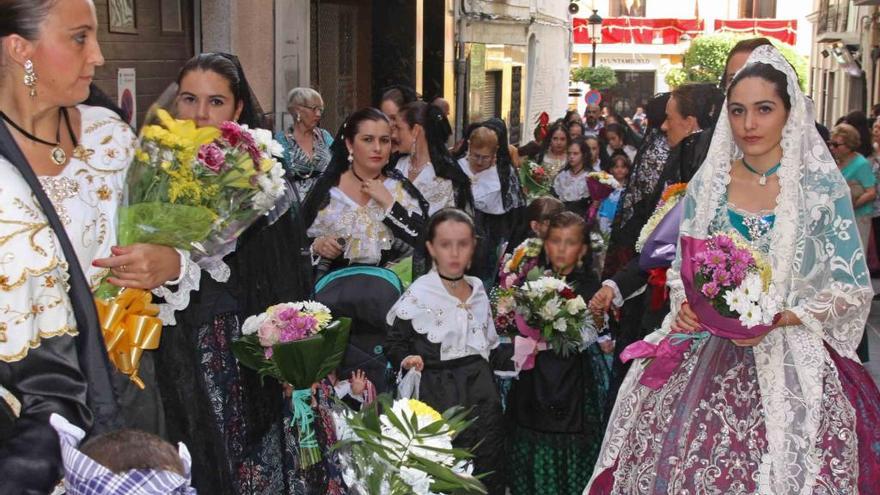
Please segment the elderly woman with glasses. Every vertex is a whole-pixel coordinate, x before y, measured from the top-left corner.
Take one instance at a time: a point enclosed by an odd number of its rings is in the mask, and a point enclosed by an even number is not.
[[[331,156],[330,149],[333,139],[329,132],[318,127],[324,111],[324,103],[320,93],[310,88],[298,87],[291,90],[288,95],[288,110],[295,122],[283,133],[279,133],[277,138],[285,147],[284,162],[294,181],[296,192],[303,201],[306,195],[329,163]]]
[[[850,186],[859,234],[863,247],[867,246],[870,232],[873,209],[872,204],[876,196],[876,180],[869,161],[857,151],[861,145],[859,132],[852,126],[848,124],[841,124],[833,128],[828,146],[844,178]]]

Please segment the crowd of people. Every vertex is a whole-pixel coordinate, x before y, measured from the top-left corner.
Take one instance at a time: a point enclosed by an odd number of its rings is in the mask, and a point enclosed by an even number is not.
[[[456,446],[473,450],[473,467],[490,494],[775,493],[870,493],[880,480],[880,392],[864,368],[865,326],[873,295],[868,260],[880,253],[870,229],[880,227],[880,122],[853,111],[829,132],[818,124],[793,68],[765,38],[743,40],[731,51],[721,84],[687,84],[652,98],[627,119],[591,104],[583,117],[571,110],[556,121],[542,117],[533,142],[517,147],[501,118],[471,124],[454,144],[444,99],[424,99],[406,86],[387,87],[374,107],[353,112],[334,135],[320,127],[324,98],[311,88],[293,88],[287,99],[293,124],[279,133],[286,188],[273,210],[244,231],[221,268],[202,267],[190,252],[159,245],[117,246],[117,217],[138,138],[90,80],[103,62],[92,1],[0,0],[0,170],[0,438],[0,486],[12,493],[84,493],[348,494],[340,463],[333,412],[344,404],[359,410],[383,393],[413,395],[439,411],[455,406],[470,408],[474,424],[455,438]],[[330,280],[350,287],[325,303],[354,321],[341,367],[312,387],[315,440],[322,453],[320,463],[303,467],[287,386],[239,365],[231,350],[245,319],[274,304],[324,297]],[[727,336],[723,324],[705,321],[691,288],[696,257],[682,255],[688,242],[723,234],[766,261],[766,286],[781,298],[765,333],[747,338]],[[563,280],[588,305],[580,345],[571,353],[540,350],[529,367],[514,359],[512,323],[501,321],[496,290],[523,282],[531,270]],[[202,129],[231,121],[264,130],[263,114],[235,55],[205,52],[183,64],[166,110]],[[110,364],[92,295],[103,279],[116,286],[154,291],[165,328],[157,350],[144,352],[138,372],[143,389]],[[608,197],[592,198],[590,177],[615,184]],[[537,195],[523,183],[537,168],[548,187]]]

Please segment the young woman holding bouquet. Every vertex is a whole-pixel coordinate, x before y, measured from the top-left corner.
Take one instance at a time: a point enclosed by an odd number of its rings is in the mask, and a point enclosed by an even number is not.
[[[589,478],[598,453],[603,429],[603,390],[607,385],[606,367],[595,343],[595,331],[586,330],[587,321],[581,333],[585,341],[578,352],[564,356],[551,349],[538,351],[533,368],[521,371],[511,390],[508,400],[508,409],[513,428],[507,464],[508,484],[513,495],[565,495],[579,493]],[[580,215],[564,211],[551,218],[544,244],[544,251],[540,263],[546,273],[563,279],[580,296],[588,300],[600,285],[589,263],[586,222]]]
[[[551,185],[554,179],[563,169],[567,163],[567,152],[571,139],[565,124],[561,122],[557,122],[550,126],[541,146],[541,150],[536,158],[536,162],[543,167],[549,179]]]
[[[668,274],[672,310],[660,329],[638,344],[638,350],[682,351],[674,361],[663,355],[635,361],[621,388],[593,478],[585,493],[611,494],[684,492],[801,493],[873,493],[879,480],[876,421],[880,414],[880,394],[855,355],[873,294],[855,224],[849,190],[815,128],[812,105],[801,91],[795,71],[774,47],[757,47],[731,82],[706,160],[689,184],[685,198],[679,252]],[[781,301],[778,308],[762,307],[760,317],[773,321],[750,336],[723,338],[741,326],[719,318],[719,313],[705,308],[711,292],[704,284],[701,293],[694,293],[699,255],[682,256],[684,248],[723,234],[767,265],[757,288],[761,298]]]
[[[387,339],[387,354],[393,368],[405,371],[422,373],[417,397],[438,411],[454,406],[472,408],[476,423],[456,438],[456,445],[471,449],[480,442],[475,451],[475,474],[493,472],[484,481],[491,494],[503,494],[503,436],[500,398],[494,384],[493,367],[506,367],[505,358],[494,352],[499,343],[492,316],[489,299],[480,279],[464,275],[469,265],[476,246],[475,227],[471,218],[459,209],[442,209],[432,217],[427,228],[427,248],[434,262],[434,270],[416,280],[401,297],[388,314],[388,322],[392,327]]]
[[[220,494],[271,493],[309,493],[310,487],[340,487],[341,479],[334,471],[332,458],[324,457],[324,463],[305,471],[299,469],[296,433],[283,418],[282,389],[276,381],[267,379],[262,382],[255,372],[239,367],[229,345],[241,335],[244,318],[261,312],[270,305],[304,299],[310,290],[311,273],[300,266],[304,258],[299,257],[304,233],[282,197],[269,217],[261,218],[239,238],[236,250],[223,259],[231,273],[227,282],[218,282],[212,273],[202,272],[199,291],[193,293],[186,309],[177,314],[177,326],[166,328],[159,351],[160,386],[164,402],[169,436],[172,441],[182,441],[189,446],[193,461],[193,485],[201,491]],[[178,77],[176,96],[171,109],[177,118],[194,120],[199,127],[218,127],[227,120],[243,124],[254,130],[261,127],[261,112],[237,58],[229,54],[203,53],[186,62]],[[319,421],[329,421],[330,385],[322,386],[316,396]],[[316,428],[319,440],[326,449],[335,441],[328,429]]]

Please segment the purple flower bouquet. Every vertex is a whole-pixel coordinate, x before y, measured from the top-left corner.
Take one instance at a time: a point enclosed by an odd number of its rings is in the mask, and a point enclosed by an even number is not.
[[[729,339],[750,339],[766,334],[778,320],[782,305],[781,299],[770,284],[771,272],[769,265],[758,254],[746,247],[738,244],[730,237],[725,235],[718,235],[705,239],[698,239],[683,235],[680,240],[682,255],[681,276],[688,304],[700,321],[701,330],[693,333],[671,333],[657,345],[640,340],[626,348],[621,356],[622,360],[651,357],[655,359],[646,369],[640,381],[643,385],[657,389],[664,384],[684,358],[684,354],[689,348],[685,343],[695,343],[711,335]]]

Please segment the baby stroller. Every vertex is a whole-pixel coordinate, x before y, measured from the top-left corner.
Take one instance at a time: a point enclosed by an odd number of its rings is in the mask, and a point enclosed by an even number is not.
[[[363,370],[374,385],[377,393],[392,391],[393,377],[383,350],[388,330],[386,319],[387,314],[403,292],[402,283],[395,273],[385,268],[370,266],[351,266],[331,272],[319,279],[314,288],[314,299],[328,307],[334,316],[348,317],[352,319],[350,338],[346,353],[339,370],[339,378],[344,379],[357,369]]]

